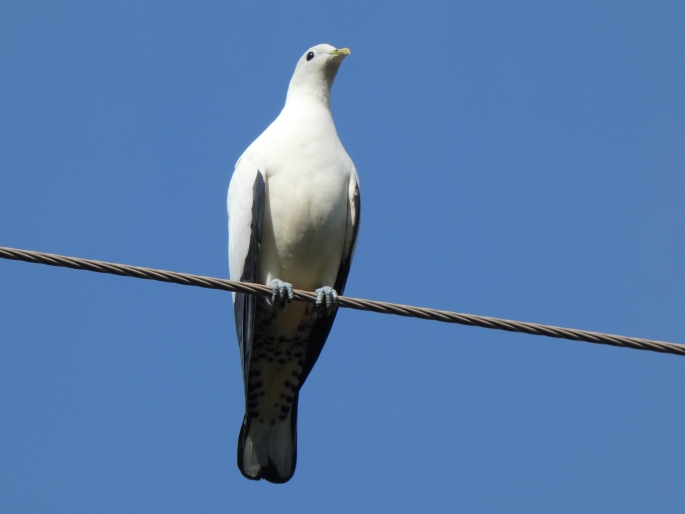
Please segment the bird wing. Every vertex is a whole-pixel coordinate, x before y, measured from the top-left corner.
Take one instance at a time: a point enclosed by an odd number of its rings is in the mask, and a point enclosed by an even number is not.
[[[236,165],[235,171],[229,187],[228,200],[229,228],[229,255],[231,279],[243,282],[257,282],[260,244],[261,243],[265,201],[265,182],[263,173],[246,160],[240,159]],[[235,322],[243,369],[245,387],[247,390],[247,373],[251,356],[254,328],[255,310],[258,296],[242,293],[234,293],[234,306]]]
[[[349,273],[352,260],[356,247],[361,215],[361,203],[358,179],[355,171],[350,184],[348,198],[348,207],[346,233],[340,267],[335,281],[334,288],[339,295],[343,294],[345,286]],[[316,321],[311,332],[308,350],[305,357],[300,383],[301,388],[311,371],[319,356],[333,324],[337,313],[337,309],[331,315],[323,316]]]

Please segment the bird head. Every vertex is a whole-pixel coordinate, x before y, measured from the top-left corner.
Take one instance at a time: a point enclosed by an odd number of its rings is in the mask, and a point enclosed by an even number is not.
[[[338,49],[328,44],[320,44],[307,50],[298,61],[288,89],[288,101],[293,97],[325,100],[328,104],[332,84],[342,61],[351,51],[347,48]]]

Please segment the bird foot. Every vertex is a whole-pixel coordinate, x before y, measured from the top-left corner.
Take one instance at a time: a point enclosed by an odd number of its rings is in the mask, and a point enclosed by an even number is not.
[[[273,279],[270,284],[272,289],[271,303],[273,307],[281,309],[285,307],[286,301],[289,303],[294,299],[294,292],[292,284],[277,279]]]
[[[337,292],[332,288],[328,286],[316,289],[317,299],[315,304],[313,304],[313,309],[318,318],[324,315],[331,315],[337,308],[339,304],[339,300]]]

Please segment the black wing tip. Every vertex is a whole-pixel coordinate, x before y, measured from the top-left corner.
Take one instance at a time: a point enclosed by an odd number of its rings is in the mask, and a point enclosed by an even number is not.
[[[271,483],[278,484],[283,484],[288,482],[294,475],[295,470],[295,466],[294,464],[290,474],[285,477],[281,477],[278,473],[274,464],[270,460],[269,465],[261,468],[256,476],[248,475],[243,469],[240,456],[240,448],[239,451],[238,467],[242,475],[249,480],[256,481],[264,480]]]
[[[294,473],[294,468],[289,476],[285,477],[281,477],[276,470],[275,466],[270,462],[268,466],[261,468],[257,476],[255,477],[247,475],[239,465],[239,468],[242,475],[247,479],[255,481],[264,480],[271,483],[278,484],[282,484],[286,483],[293,477]]]
[[[297,440],[296,436],[297,418],[297,411],[299,394],[296,396],[292,406],[291,423],[294,438],[293,445],[293,454],[292,467],[288,476],[280,476],[274,463],[269,459],[268,465],[260,468],[256,476],[248,475],[243,468],[243,461],[244,443],[249,429],[250,419],[246,413],[244,417],[239,436],[237,450],[237,466],[243,476],[248,479],[254,481],[264,480],[271,483],[278,484],[283,484],[288,482],[294,475],[296,469],[297,459]]]

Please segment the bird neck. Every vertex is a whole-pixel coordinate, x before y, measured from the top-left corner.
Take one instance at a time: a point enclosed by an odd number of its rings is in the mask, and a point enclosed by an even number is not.
[[[310,75],[305,75],[296,73],[293,77],[289,85],[286,100],[286,106],[290,103],[300,103],[321,104],[330,110],[330,93],[332,84],[335,74],[330,77],[317,77],[315,78]]]
[[[287,95],[284,110],[296,109],[300,111],[308,112],[325,111],[330,114],[330,87],[325,87],[318,89],[309,87],[307,88],[289,88]]]

